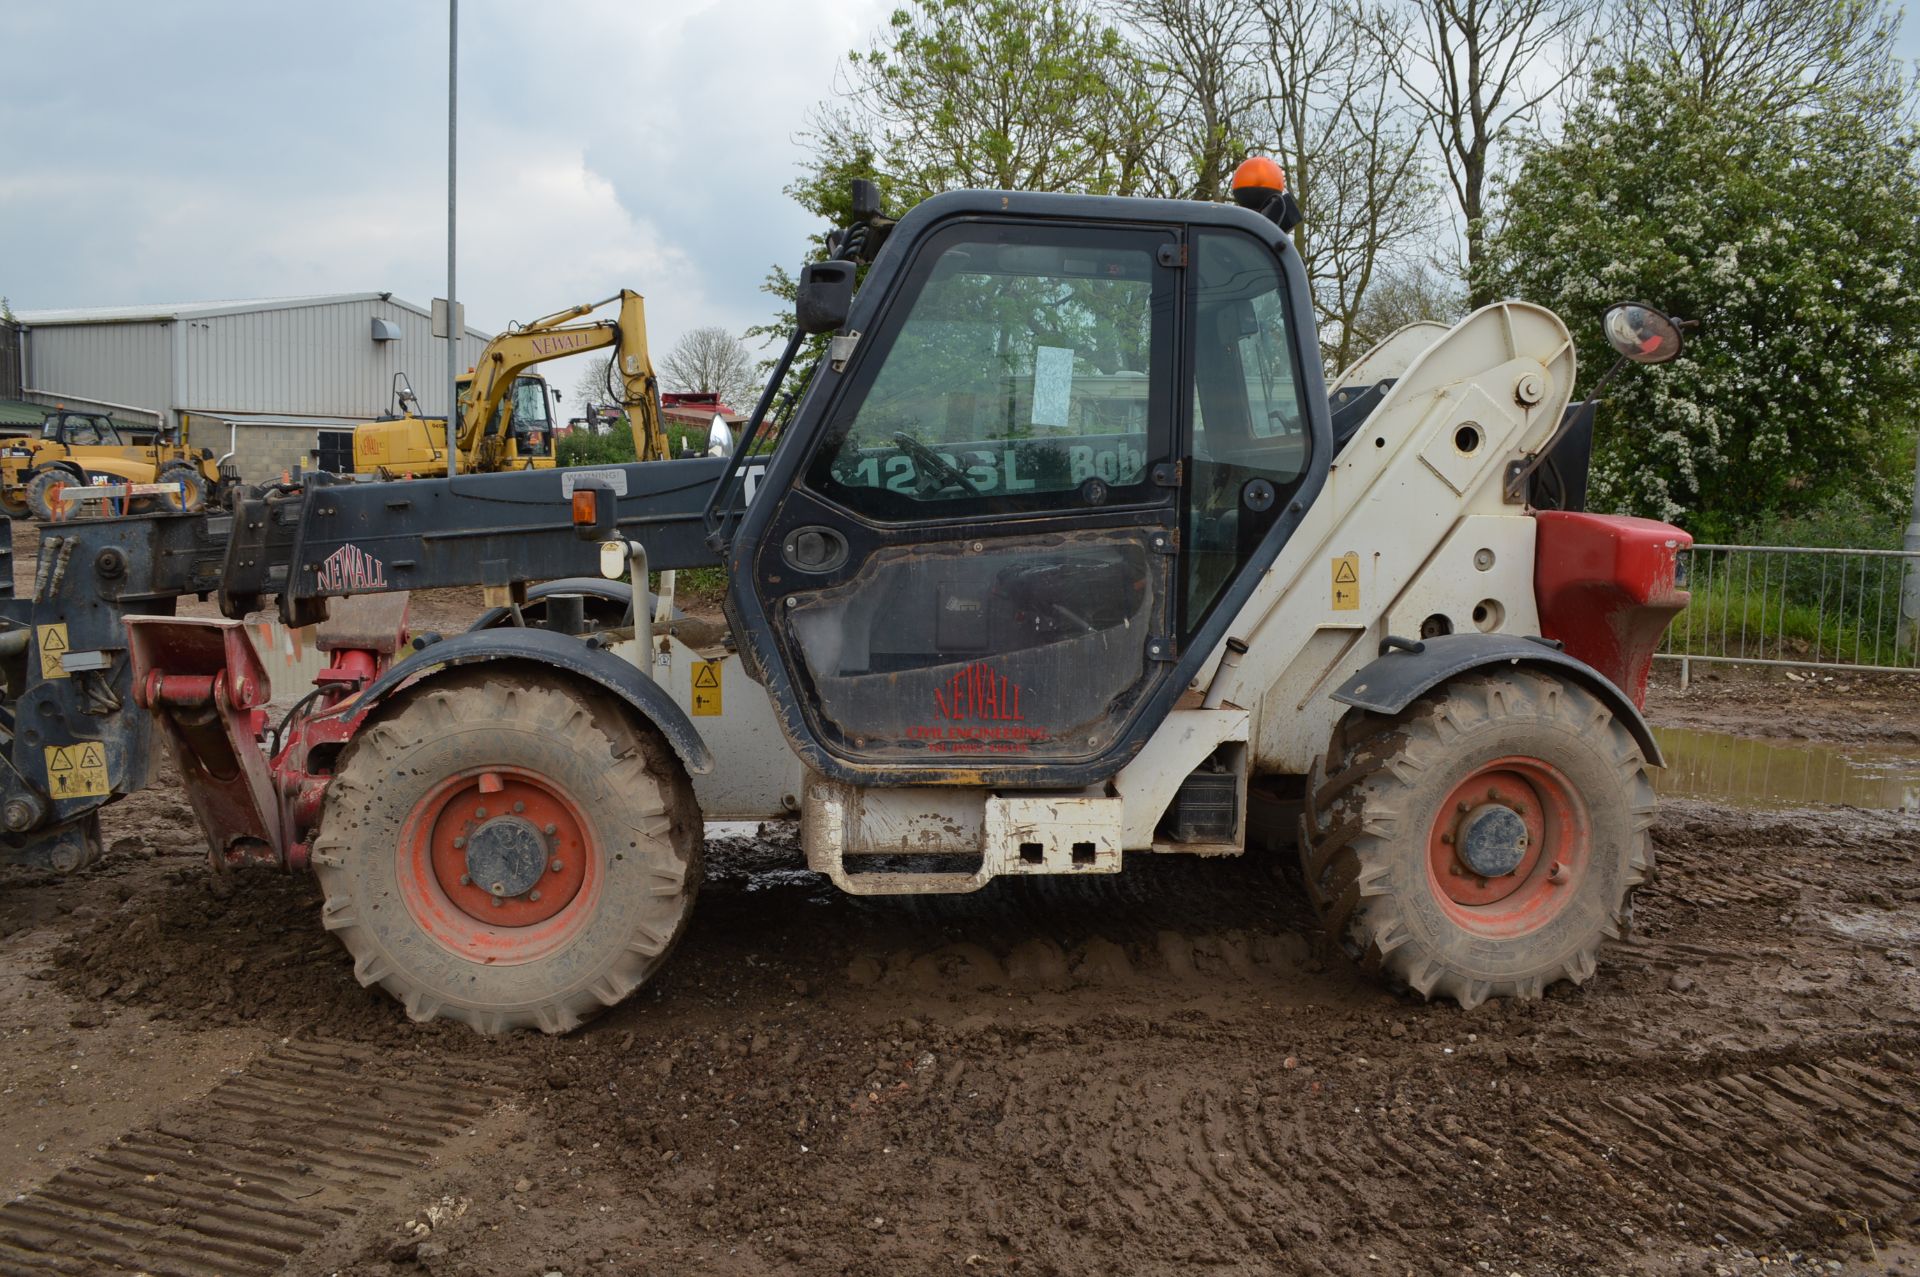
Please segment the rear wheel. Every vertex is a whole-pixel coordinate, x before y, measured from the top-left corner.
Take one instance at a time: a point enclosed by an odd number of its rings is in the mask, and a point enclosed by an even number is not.
[[[1624,933],[1633,890],[1652,868],[1653,788],[1637,741],[1606,705],[1579,687],[1542,673],[1512,669],[1458,678],[1392,718],[1352,710],[1337,729],[1325,763],[1310,779],[1299,844],[1309,893],[1330,934],[1359,962],[1430,998],[1447,997],[1470,1009],[1491,996],[1534,998],[1559,979],[1582,983],[1594,973],[1600,943]]]
[[[354,737],[329,788],[313,861],[326,897],[324,922],[352,952],[362,985],[380,984],[418,1021],[445,1015],[490,1034],[527,1026],[562,1033],[635,991],[660,968],[684,927],[700,882],[701,824],[683,767],[656,733],[638,728],[617,707],[585,699],[554,679],[459,674],[421,690]]]
[[[162,494],[155,499],[160,509],[176,512],[195,513],[206,509],[210,502],[211,485],[198,469],[189,465],[177,464],[162,469],[157,476],[158,483],[179,483],[180,489],[177,494]]]

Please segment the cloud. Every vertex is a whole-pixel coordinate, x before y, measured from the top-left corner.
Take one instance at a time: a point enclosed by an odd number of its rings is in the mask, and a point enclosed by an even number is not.
[[[11,155],[0,185],[0,289],[20,309],[383,289],[422,303],[445,291],[445,5],[342,0],[323,6],[260,5],[249,0],[97,0],[10,12],[11,79],[0,112]],[[461,11],[459,291],[474,325],[493,329],[632,286],[646,296],[657,355],[684,331],[713,323],[737,331],[766,318],[773,303],[756,290],[771,264],[796,262],[813,225],[783,192],[804,157],[794,138],[810,105],[830,94],[838,62],[886,18],[887,0],[818,5],[779,0],[712,0],[664,6],[590,0],[534,11],[507,0],[464,0]]]

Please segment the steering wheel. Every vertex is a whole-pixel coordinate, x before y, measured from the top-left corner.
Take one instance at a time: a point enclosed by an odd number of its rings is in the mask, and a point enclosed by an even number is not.
[[[922,475],[931,474],[943,480],[940,486],[929,490],[937,493],[956,486],[964,490],[967,494],[978,497],[984,495],[977,485],[961,470],[950,463],[919,440],[904,432],[896,432],[893,436],[894,444],[917,463]]]

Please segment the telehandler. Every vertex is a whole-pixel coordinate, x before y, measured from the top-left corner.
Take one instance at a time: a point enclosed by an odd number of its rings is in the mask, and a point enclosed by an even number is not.
[[[185,447],[174,430],[164,429],[149,443],[128,441],[108,415],[60,408],[48,412],[37,435],[21,435],[0,439],[0,509],[11,518],[29,514],[43,522],[63,520],[81,512],[71,490],[93,484],[124,485],[172,484],[168,492],[133,496],[130,505],[138,511],[159,507],[190,512],[224,504],[239,478],[236,471],[216,460],[209,450]]]
[[[489,473],[525,469],[551,469],[555,465],[551,405],[545,380],[525,370],[547,360],[613,346],[608,385],[633,423],[641,460],[665,458],[667,451],[656,380],[648,351],[643,298],[629,289],[614,296],[564,310],[502,333],[490,341],[467,376],[455,383],[462,419],[456,435],[459,473]],[[444,477],[448,474],[445,419],[423,417],[410,385],[395,377],[399,415],[354,427],[354,472],[386,479]],[[571,322],[618,301],[618,318],[582,324]]]
[[[1519,301],[1486,306],[1447,331],[1401,334],[1324,386],[1306,280],[1285,228],[1296,214],[1275,165],[1243,165],[1234,205],[1002,192],[943,193],[892,222],[867,183],[855,188],[856,219],[800,277],[796,328],[731,455],[579,470],[463,475],[451,480],[314,486],[243,502],[228,529],[204,531],[223,610],[237,618],[273,594],[289,624],[316,622],[331,665],[294,709],[267,713],[271,689],[236,621],[129,617],[130,690],[172,750],[218,868],[251,862],[315,870],[324,889],[323,923],[414,1018],[563,1031],[631,994],[659,970],[685,927],[701,880],[702,820],[798,817],[808,865],[852,893],[966,892],[1011,875],[1117,873],[1133,857],[1296,843],[1306,890],[1335,942],[1394,985],[1466,1005],[1588,979],[1650,867],[1657,746],[1638,708],[1653,647],[1687,596],[1675,582],[1686,533],[1648,520],[1582,514],[1587,416],[1573,409],[1574,345],[1554,314]],[[720,564],[729,571],[726,636],[692,648],[605,577]],[[485,626],[457,636],[408,635],[405,591],[482,584],[502,603]],[[1640,363],[1678,354],[1679,328],[1648,306],[1610,311],[1608,336]],[[831,335],[769,453],[758,451],[775,397],[810,334]],[[622,625],[584,624],[590,600],[626,600]],[[145,557],[178,568],[198,561],[185,550]]]

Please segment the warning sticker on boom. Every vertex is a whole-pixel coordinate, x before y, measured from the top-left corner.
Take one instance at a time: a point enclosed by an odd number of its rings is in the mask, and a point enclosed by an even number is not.
[[[692,714],[696,716],[718,716],[722,714],[723,692],[720,662],[695,661],[692,665]]]
[[[68,678],[68,673],[61,664],[61,658],[69,649],[68,628],[66,622],[35,626],[36,640],[39,653],[41,679]]]
[[[54,800],[91,796],[107,796],[111,793],[103,745],[98,742],[80,742],[72,744],[44,747],[49,793]]]
[[[1359,560],[1357,553],[1350,552],[1332,559],[1331,608],[1338,611],[1358,610],[1360,606],[1360,587],[1358,573]]]

